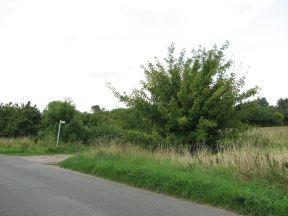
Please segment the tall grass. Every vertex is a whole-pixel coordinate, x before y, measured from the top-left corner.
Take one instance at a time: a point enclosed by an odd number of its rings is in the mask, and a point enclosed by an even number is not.
[[[199,165],[209,168],[225,168],[237,171],[238,177],[242,179],[252,179],[259,178],[270,183],[280,184],[288,189],[288,127],[267,127],[263,128],[255,128],[241,134],[237,137],[232,139],[222,141],[222,145],[224,148],[217,153],[212,153],[209,149],[204,148],[192,155],[187,149],[181,149],[180,154],[179,153],[179,149],[170,148],[172,149],[158,149],[152,153],[148,151],[134,147],[116,146],[117,148],[113,150],[113,146],[108,148],[104,147],[107,151],[122,152],[128,153],[136,155],[145,153],[144,157],[153,158],[170,161],[182,167],[187,168]]]
[[[221,151],[216,154],[204,148],[193,155],[186,149],[182,149],[180,154],[178,149],[160,149],[153,151],[153,152],[135,145],[115,143],[111,142],[108,144],[97,144],[97,148],[83,154],[88,157],[92,157],[100,153],[106,153],[116,155],[125,155],[131,157],[145,158],[147,160],[158,160],[156,161],[172,164],[182,169],[192,169],[196,166],[202,166],[200,167],[234,170],[235,176],[243,181],[247,180],[260,179],[269,183],[279,184],[288,190],[288,149],[283,145],[280,152],[279,146],[276,147],[276,151],[271,142],[264,139],[264,147],[259,147],[260,143],[255,138],[253,133],[248,143],[246,140],[241,147],[231,145],[231,147],[223,151]]]
[[[55,140],[50,138],[45,139],[41,139],[39,140],[34,138],[28,137],[23,137],[21,138],[0,138],[0,154],[23,155],[27,155],[60,154],[66,153],[68,154],[81,152],[90,148],[88,147],[83,145],[71,143],[61,143],[57,148],[56,145]]]
[[[266,128],[259,128],[250,130],[244,133],[235,139],[224,141],[225,149],[216,154],[212,154],[207,150],[203,150],[192,156],[188,153],[186,157],[180,159],[185,167],[195,163],[200,164],[206,167],[221,167],[236,170],[239,178],[246,179],[252,179],[259,178],[270,183],[280,184],[288,189],[288,127],[268,127]]]

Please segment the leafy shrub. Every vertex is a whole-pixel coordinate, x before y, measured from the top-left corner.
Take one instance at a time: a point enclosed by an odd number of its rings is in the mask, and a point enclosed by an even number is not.
[[[231,71],[232,61],[225,59],[224,51],[228,46],[228,42],[219,49],[215,46],[211,51],[201,47],[197,50],[193,50],[191,57],[185,57],[185,51],[181,52],[178,58],[174,57],[175,48],[173,44],[169,49],[167,58],[165,58],[163,63],[156,59],[154,64],[149,62],[147,67],[144,70],[146,80],[141,82],[141,88],[133,90],[131,95],[121,94],[109,85],[109,87],[117,98],[131,108],[137,111],[142,122],[151,130],[155,130],[162,136],[167,137],[172,135],[186,143],[193,144],[199,142],[206,143],[211,149],[216,149],[218,140],[229,131],[239,128],[241,124],[240,111],[237,107],[252,96],[256,94],[258,89],[256,87],[246,91],[242,90],[245,83],[243,78],[237,79],[235,74]]]
[[[0,104],[0,137],[13,137],[30,136],[34,136],[38,134],[40,128],[41,120],[41,115],[40,111],[36,107],[36,105],[32,106],[30,102],[25,103],[27,104],[15,104],[11,103],[5,104]]]

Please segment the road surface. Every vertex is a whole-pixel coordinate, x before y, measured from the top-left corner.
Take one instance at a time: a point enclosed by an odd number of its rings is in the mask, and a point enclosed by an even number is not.
[[[105,180],[101,178],[90,176],[67,170],[54,166],[37,163],[20,158],[11,156],[0,156],[0,216],[189,216],[229,216],[236,215],[223,210],[193,203],[154,193]]]

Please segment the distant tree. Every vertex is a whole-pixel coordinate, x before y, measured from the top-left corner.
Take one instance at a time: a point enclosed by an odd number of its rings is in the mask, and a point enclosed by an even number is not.
[[[59,121],[61,120],[65,121],[65,125],[63,125],[62,129],[61,138],[65,141],[76,141],[82,137],[83,130],[83,125],[80,117],[81,113],[77,111],[75,106],[72,101],[72,100],[67,99],[63,101],[53,101],[49,103],[43,112],[43,124],[44,130],[46,135],[49,134],[56,137]]]
[[[236,75],[231,70],[232,60],[225,60],[224,51],[228,46],[228,42],[219,49],[215,46],[211,51],[201,47],[197,50],[192,50],[192,57],[186,57],[184,50],[177,59],[174,56],[175,49],[173,43],[168,50],[168,56],[162,63],[156,58],[154,64],[150,63],[144,69],[146,80],[141,82],[142,87],[139,89],[134,89],[131,95],[121,94],[114,88],[110,86],[108,87],[115,93],[113,94],[128,106],[136,110],[139,114],[139,118],[149,126],[151,130],[155,130],[161,135],[169,137],[176,137],[186,143],[190,143],[192,151],[196,149],[205,142],[213,150],[217,149],[217,141],[224,135],[233,131],[241,126],[239,111],[236,107],[244,101],[257,93],[257,87],[245,91],[241,88],[244,86],[244,78],[236,79]]]
[[[25,104],[20,104],[20,105],[16,103],[0,104],[0,136],[9,137],[32,136],[36,136],[40,128],[41,122],[41,115],[40,111],[36,107],[36,105],[32,106],[30,101]]]
[[[41,122],[41,115],[40,111],[36,108],[36,105],[32,106],[30,101],[26,103],[28,104],[22,104],[20,110],[20,119],[18,123],[18,128],[19,132],[18,135],[21,136],[33,136],[37,135],[40,128]]]
[[[255,100],[256,104],[262,107],[268,107],[269,105],[269,103],[265,97],[260,97],[262,98],[259,98]]]
[[[280,98],[277,102],[277,107],[276,105],[277,110],[283,114],[284,116],[284,124],[287,125],[288,125],[288,98],[282,99],[284,98]]]
[[[241,120],[242,118],[242,121],[251,125],[258,126],[278,126],[283,125],[283,119],[284,117],[282,113],[278,112],[276,108],[272,106],[271,107],[265,97],[261,97],[263,98],[257,98],[256,100],[247,102],[241,105],[242,115]]]
[[[99,112],[103,111],[102,110],[99,105],[93,105],[91,108],[91,111],[94,113]]]
[[[67,123],[69,123],[73,118],[77,111],[76,110],[75,106],[71,100],[67,100],[63,101],[54,101],[50,102],[44,110],[43,113],[43,122],[45,126],[46,127],[50,127],[54,128],[58,124],[60,120],[64,120]]]

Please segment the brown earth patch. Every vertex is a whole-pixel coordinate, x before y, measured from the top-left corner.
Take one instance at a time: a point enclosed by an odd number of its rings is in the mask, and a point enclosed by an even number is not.
[[[45,155],[41,156],[21,156],[20,158],[34,162],[44,164],[56,164],[64,160],[65,160],[71,156],[72,155]]]

